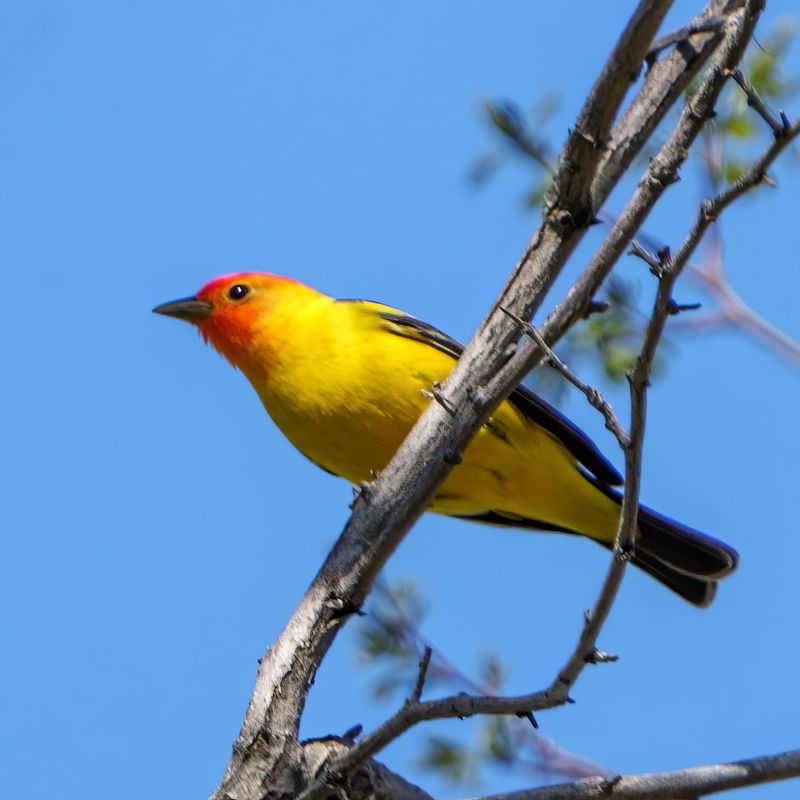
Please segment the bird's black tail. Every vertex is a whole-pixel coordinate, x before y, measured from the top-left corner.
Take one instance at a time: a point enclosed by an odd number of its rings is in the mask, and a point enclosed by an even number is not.
[[[699,607],[708,607],[715,597],[718,580],[734,572],[738,563],[738,553],[727,544],[666,517],[641,504],[638,513],[638,536],[631,562],[689,602]],[[533,530],[545,530],[586,535],[610,550],[614,544],[597,539],[586,533],[540,521],[497,512],[486,512],[480,515],[464,516],[460,518],[489,524]],[[589,475],[583,476],[599,490],[620,505],[622,497],[620,493]]]
[[[700,607],[708,607],[716,595],[717,581],[733,572],[738,565],[738,554],[732,547],[714,538],[672,520],[644,506],[639,506],[638,523],[639,534],[632,559],[633,563],[689,602]],[[604,492],[618,501],[620,495],[606,488]]]

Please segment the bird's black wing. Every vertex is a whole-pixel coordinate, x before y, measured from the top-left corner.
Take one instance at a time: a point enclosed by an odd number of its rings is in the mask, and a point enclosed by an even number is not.
[[[620,485],[623,481],[622,476],[602,454],[589,437],[557,410],[524,386],[518,386],[507,398],[521,413],[556,437],[583,466],[601,482],[608,485]],[[426,343],[458,359],[465,347],[440,330],[411,316],[386,310],[378,314],[391,325],[386,328],[392,333]]]

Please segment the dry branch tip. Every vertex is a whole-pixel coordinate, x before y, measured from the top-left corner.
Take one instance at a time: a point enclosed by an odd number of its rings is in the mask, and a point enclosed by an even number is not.
[[[595,647],[584,657],[584,661],[588,664],[596,665],[608,663],[613,663],[619,661],[619,656],[606,652]]]
[[[416,703],[420,701],[432,655],[432,647],[426,646],[422,657],[419,663],[417,680],[409,702]]]
[[[686,304],[680,304],[670,297],[667,307],[667,315],[676,316],[683,312],[697,310],[702,307],[702,303],[698,302]]]
[[[519,718],[523,719],[527,719],[531,724],[533,728],[537,730],[539,729],[539,725],[534,715],[531,711],[520,711],[515,715]]]

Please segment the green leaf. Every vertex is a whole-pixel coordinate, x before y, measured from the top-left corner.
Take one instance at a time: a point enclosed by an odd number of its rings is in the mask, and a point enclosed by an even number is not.
[[[746,165],[742,162],[736,159],[731,159],[725,163],[723,168],[725,180],[730,184],[736,183],[744,173],[746,169]]]
[[[524,120],[519,110],[514,103],[506,102],[497,103],[487,99],[484,103],[485,110],[489,119],[501,133],[513,140],[517,140],[521,138],[524,125]]]
[[[721,121],[720,126],[723,130],[733,136],[744,139],[751,138],[755,135],[755,114],[745,112],[730,115]]]
[[[474,774],[473,759],[468,749],[460,743],[443,737],[430,736],[420,759],[420,766],[424,769],[433,771],[453,782],[462,783],[470,779]]]
[[[620,382],[624,379],[626,371],[630,369],[633,365],[636,357],[636,353],[632,348],[619,345],[609,345],[604,352],[604,366],[607,376],[616,382]]]
[[[793,76],[786,76],[782,70],[786,52],[797,35],[797,19],[785,18],[778,21],[771,32],[762,41],[761,46],[755,46],[749,51],[743,71],[757,92],[766,100],[775,100],[784,99],[796,92],[797,86]]]
[[[512,763],[516,760],[516,745],[513,739],[507,719],[496,717],[488,719],[484,731],[484,744],[485,754],[488,759],[505,764]]]

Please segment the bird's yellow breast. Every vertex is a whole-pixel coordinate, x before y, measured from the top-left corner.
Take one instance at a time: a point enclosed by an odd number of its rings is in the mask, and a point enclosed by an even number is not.
[[[373,304],[334,301],[326,298],[299,312],[294,324],[295,336],[281,345],[281,358],[257,390],[268,412],[289,440],[318,465],[354,483],[370,479],[371,470],[379,471],[387,463],[428,402],[422,391],[430,391],[434,382],[444,380],[452,366],[452,359],[419,343],[386,332],[381,326],[381,318],[372,312]]]

